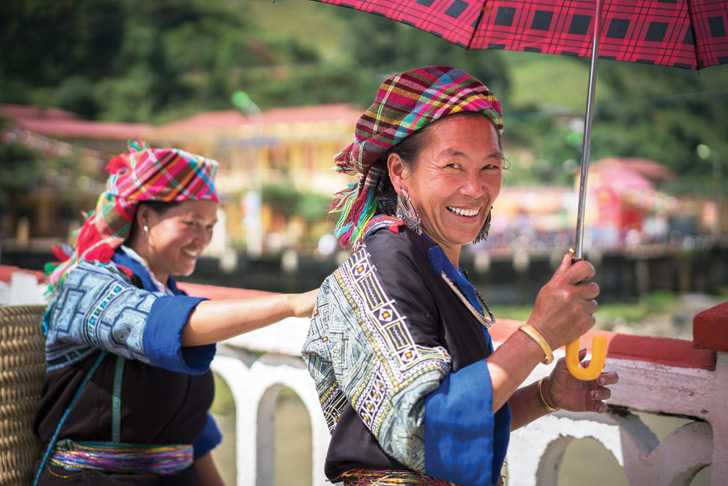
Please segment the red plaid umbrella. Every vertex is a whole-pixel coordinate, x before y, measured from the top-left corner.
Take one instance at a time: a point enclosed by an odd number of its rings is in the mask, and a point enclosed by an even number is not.
[[[600,58],[695,69],[728,63],[728,3],[724,0],[315,0],[376,14],[416,27],[467,49],[501,49],[586,57],[591,58],[581,163],[581,176],[574,259],[582,259],[584,212],[597,62]],[[601,371],[606,353],[606,342],[594,338],[591,365],[586,369],[580,367],[578,358],[579,340],[569,344],[566,350],[567,364],[573,375],[581,379],[595,379]]]
[[[536,52],[586,57],[591,57],[594,26],[593,19],[597,10],[597,0],[318,0],[380,15],[421,29],[467,49],[499,49]],[[603,0],[601,20],[605,28],[601,31],[599,53],[600,58],[697,69],[728,62],[728,8],[725,0]]]

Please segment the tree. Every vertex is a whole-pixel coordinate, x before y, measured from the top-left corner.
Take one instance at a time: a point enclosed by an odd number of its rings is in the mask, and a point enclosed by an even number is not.
[[[11,1],[3,4],[0,19],[0,85],[5,101],[50,105],[70,109],[87,118],[123,121],[149,122],[169,107],[178,112],[198,110],[202,106],[227,106],[229,95],[224,86],[229,72],[242,63],[257,62],[262,55],[249,47],[254,30],[245,19],[244,10],[233,4],[198,0],[175,1],[167,0],[151,2],[140,0],[77,0],[70,2],[33,2]],[[248,32],[248,36],[241,36],[239,32]]]
[[[3,233],[13,233],[19,217],[23,216],[22,211],[18,204],[20,197],[38,186],[43,174],[43,168],[38,158],[34,157],[31,152],[17,145],[2,143],[0,147],[0,241]],[[0,128],[6,124],[0,120]]]
[[[508,70],[499,51],[469,51],[426,32],[385,18],[363,12],[340,8],[336,10],[340,18],[347,23],[349,33],[341,48],[352,57],[355,65],[368,67],[375,69],[375,89],[388,75],[426,65],[446,65],[460,68],[484,82],[502,100],[507,99],[509,86]],[[367,107],[373,98],[373,92],[366,101]]]

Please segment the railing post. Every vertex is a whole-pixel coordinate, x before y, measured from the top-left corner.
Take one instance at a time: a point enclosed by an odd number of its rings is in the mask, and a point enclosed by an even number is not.
[[[29,272],[19,269],[11,273],[9,283],[1,282],[2,288],[0,288],[0,305],[25,305],[44,304],[46,285],[40,282],[40,272]]]
[[[712,405],[716,407],[711,424],[713,427],[713,452],[711,468],[711,485],[714,486],[724,485],[728,476],[728,369],[728,354],[725,352],[719,352],[716,368],[716,375],[723,377],[722,383],[716,383],[717,388]],[[728,327],[728,321],[724,324]]]
[[[710,401],[706,406],[708,414],[707,420],[711,423],[713,430],[713,451],[711,469],[711,485],[716,486],[724,484],[728,475],[728,405],[728,352],[728,302],[719,305],[701,312],[694,317],[693,324],[693,343],[696,348],[709,349],[717,352],[717,356],[715,374],[723,379],[715,380],[713,388],[704,391],[710,397]]]

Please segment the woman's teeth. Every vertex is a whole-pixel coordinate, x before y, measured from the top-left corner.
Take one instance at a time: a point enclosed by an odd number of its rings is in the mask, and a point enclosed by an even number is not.
[[[469,209],[471,210],[452,207],[447,207],[448,210],[458,215],[462,216],[471,217],[476,215],[479,213],[479,209]]]
[[[182,252],[186,255],[193,258],[198,258],[200,254],[200,252],[198,251],[194,251],[183,249],[182,248]]]

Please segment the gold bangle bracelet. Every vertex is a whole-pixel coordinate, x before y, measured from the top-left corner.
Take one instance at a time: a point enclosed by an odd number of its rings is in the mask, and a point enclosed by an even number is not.
[[[551,348],[543,336],[528,324],[524,324],[519,327],[519,330],[525,333],[537,343],[541,348],[545,355],[545,360],[542,362],[545,364],[550,364],[554,358],[553,353]]]
[[[542,408],[549,412],[554,412],[559,410],[558,408],[554,407],[547,402],[543,393],[542,387],[543,381],[547,378],[541,378],[538,383],[538,394],[537,392],[539,402]]]

